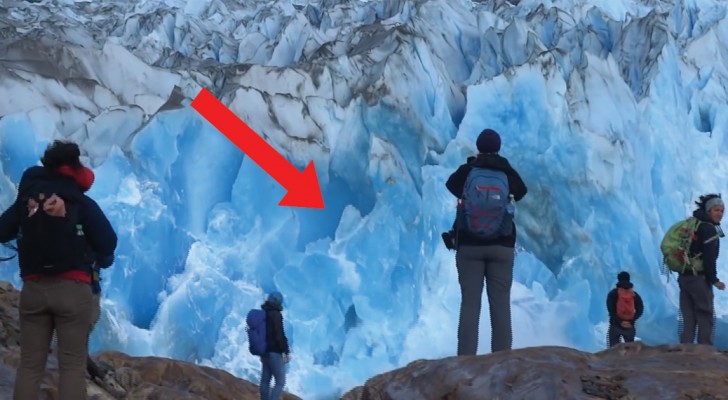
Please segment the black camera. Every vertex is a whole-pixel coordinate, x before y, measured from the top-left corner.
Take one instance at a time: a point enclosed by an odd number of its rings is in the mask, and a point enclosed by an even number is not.
[[[451,230],[450,231],[444,232],[441,235],[444,243],[447,249],[451,250],[455,250],[457,247],[455,232]]]

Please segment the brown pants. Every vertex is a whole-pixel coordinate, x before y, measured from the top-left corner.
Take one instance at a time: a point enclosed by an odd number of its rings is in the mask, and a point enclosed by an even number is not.
[[[96,293],[98,294],[93,294],[92,299],[91,324],[89,330],[89,343],[90,341],[90,336],[100,316],[100,293]],[[87,370],[91,377],[96,377],[100,376],[100,371],[98,367],[91,357],[89,355],[87,358]],[[57,350],[57,336],[55,332],[54,332],[51,346]]]
[[[93,305],[91,286],[86,283],[62,279],[49,279],[25,282],[21,291],[19,312],[20,316],[21,350],[21,357],[14,388],[14,400],[34,400],[39,398],[41,382],[43,378],[52,337],[55,329],[58,339],[58,351],[57,356],[60,373],[59,386],[59,400],[87,400],[85,373],[86,369],[88,337]]]
[[[90,336],[100,316],[100,293],[92,295],[93,302],[92,300],[91,322],[88,334],[90,341]],[[102,378],[102,372],[92,358],[89,355],[87,358],[87,370],[92,379],[96,377]]]
[[[100,316],[100,293],[92,294],[92,302],[91,319],[90,317],[91,322],[90,326],[89,335],[94,328]]]

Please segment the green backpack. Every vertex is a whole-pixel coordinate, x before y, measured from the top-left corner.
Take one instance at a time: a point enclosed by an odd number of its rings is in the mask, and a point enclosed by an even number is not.
[[[695,238],[696,233],[701,221],[693,216],[673,224],[667,231],[661,243],[661,250],[663,255],[664,265],[671,271],[681,273],[691,270],[695,273],[703,270],[702,254],[698,254],[692,257],[689,257],[690,246]]]

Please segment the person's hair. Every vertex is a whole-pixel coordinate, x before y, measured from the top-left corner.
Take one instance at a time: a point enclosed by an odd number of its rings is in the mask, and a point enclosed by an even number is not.
[[[712,194],[708,194],[702,195],[700,196],[698,201],[694,201],[697,206],[699,210],[708,211],[705,208],[706,203],[710,200],[716,198],[721,198],[721,194],[710,193]]]
[[[64,165],[77,169],[82,167],[80,160],[80,150],[77,144],[70,141],[56,140],[49,144],[40,160],[44,167],[53,170],[55,170]]]

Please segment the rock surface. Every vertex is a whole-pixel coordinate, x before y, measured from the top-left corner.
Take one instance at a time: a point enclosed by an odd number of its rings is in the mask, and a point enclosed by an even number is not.
[[[258,399],[258,386],[221,370],[198,366],[190,363],[157,357],[132,357],[122,353],[106,352],[95,356],[95,360],[114,367],[117,380],[128,392],[124,399],[221,400],[225,399],[246,400]],[[19,359],[19,329],[18,310],[19,292],[6,282],[0,282],[0,399],[11,399],[17,366]],[[42,387],[43,400],[58,399],[57,386],[58,371],[55,355],[51,355],[48,360],[47,370]],[[111,400],[115,398],[94,381],[87,380],[89,400]],[[281,399],[300,399],[286,393]]]
[[[488,355],[455,357],[438,360],[421,360],[413,362],[406,367],[370,378],[363,386],[355,388],[344,396],[344,400],[435,399],[451,400],[458,399],[558,400],[577,399],[717,400],[728,399],[728,354],[703,345],[664,345],[651,347],[640,343],[628,343],[594,354],[563,347],[542,347],[522,349]]]
[[[345,395],[342,400],[437,399],[449,400],[462,399],[527,400],[607,399],[614,400],[656,399],[685,400],[728,400],[728,353],[699,345],[674,345],[648,346],[641,343],[629,343],[594,354],[563,347],[535,347],[479,356],[451,357],[439,360],[418,360],[403,368],[375,376]],[[118,352],[104,352],[94,358],[98,361],[113,367],[118,381],[128,392],[126,399],[179,399],[183,400],[206,399],[258,399],[257,385],[235,377],[226,372],[185,362],[155,357],[132,357]],[[18,292],[8,283],[0,282],[0,399],[12,398],[12,391],[19,354]],[[43,386],[43,400],[57,399],[57,367],[55,356],[50,356]],[[91,400],[106,400],[115,398],[94,382],[88,380],[88,392]],[[299,399],[287,393],[282,399]]]

